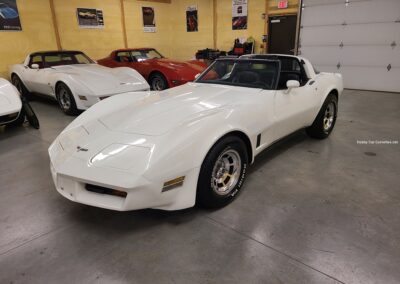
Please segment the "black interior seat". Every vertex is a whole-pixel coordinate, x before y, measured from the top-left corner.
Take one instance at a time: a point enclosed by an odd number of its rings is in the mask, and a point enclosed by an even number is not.
[[[252,84],[256,83],[260,81],[260,77],[259,76],[256,72],[248,71],[243,71],[239,73],[238,73],[236,77],[236,81],[239,83],[244,84]]]

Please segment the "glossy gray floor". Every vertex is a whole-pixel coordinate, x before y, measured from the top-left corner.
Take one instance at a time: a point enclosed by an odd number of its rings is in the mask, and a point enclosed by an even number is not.
[[[234,203],[220,210],[208,211],[195,208],[178,212],[166,212],[151,210],[132,212],[113,212],[73,203],[60,196],[55,190],[50,176],[47,149],[51,141],[72,119],[62,114],[54,103],[41,100],[31,103],[39,116],[42,128],[38,131],[30,128],[4,129],[0,131],[0,283],[274,283],[400,283],[400,145],[359,145],[356,140],[400,140],[400,94],[353,91],[345,91],[340,103],[340,115],[335,130],[329,139],[322,141],[311,140],[302,132],[297,133],[258,157],[251,170],[242,193]]]

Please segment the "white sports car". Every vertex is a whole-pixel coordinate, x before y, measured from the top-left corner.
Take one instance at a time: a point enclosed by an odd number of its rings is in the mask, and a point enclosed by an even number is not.
[[[66,114],[73,115],[77,114],[79,110],[84,110],[101,100],[116,94],[138,91],[149,90],[149,86],[145,79],[136,71],[128,67],[114,68],[110,68],[98,65],[82,52],[76,51],[50,51],[48,52],[39,52],[33,53],[27,56],[23,64],[12,65],[10,69],[10,75],[12,82],[23,95],[27,96],[30,92],[43,94],[56,98],[61,108]]]
[[[174,210],[191,207],[197,202],[203,206],[216,207],[223,206],[233,200],[243,186],[248,166],[260,152],[279,139],[301,128],[305,128],[310,136],[319,139],[328,137],[334,126],[338,109],[338,100],[343,88],[341,74],[316,73],[309,61],[300,57],[273,55],[268,56],[254,55],[238,59],[221,59],[216,61],[193,82],[157,93],[145,92],[135,96],[128,94],[117,96],[97,104],[73,121],[56,139],[49,148],[52,174],[58,193],[73,201],[99,207],[117,210],[128,210],[151,208]]]
[[[25,120],[25,115],[22,109],[22,104],[18,90],[10,83],[7,80],[0,78],[0,125],[22,125]]]

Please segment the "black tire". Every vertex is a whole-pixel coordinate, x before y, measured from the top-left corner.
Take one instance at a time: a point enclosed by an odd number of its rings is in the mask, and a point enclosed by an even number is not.
[[[157,72],[152,74],[149,79],[149,83],[152,90],[159,91],[163,90],[168,89],[168,83],[164,75],[160,73]]]
[[[25,121],[26,116],[25,113],[24,109],[22,107],[21,110],[17,119],[14,121],[8,124],[8,126],[15,127],[17,127],[22,126]]]
[[[248,155],[245,143],[239,138],[235,136],[228,136],[218,141],[211,149],[204,160],[200,170],[197,188],[196,203],[202,207],[211,208],[217,208],[222,207],[232,202],[239,193],[244,183],[246,176],[248,164]],[[240,169],[236,168],[237,175],[233,173],[235,166],[233,166],[234,163],[230,164],[229,170],[226,170],[226,164],[220,162],[225,158],[229,163],[234,162],[237,157],[241,159],[235,164],[240,165]],[[226,191],[218,191],[224,189],[218,185],[224,185],[224,183],[217,183],[222,180],[230,184]],[[216,178],[220,176],[220,180]]]
[[[29,123],[33,128],[38,129],[40,128],[40,124],[38,119],[36,115],[28,101],[26,99],[22,98],[22,110],[24,113]]]
[[[56,94],[57,100],[60,106],[60,107],[65,114],[73,116],[73,115],[77,115],[79,112],[77,108],[76,103],[71,91],[67,85],[63,83],[58,83],[56,87]]]
[[[32,99],[32,95],[31,94],[25,86],[22,81],[17,74],[13,74],[11,79],[12,83],[17,89],[20,93],[21,95],[30,100]]]
[[[317,139],[324,139],[328,137],[332,131],[335,125],[337,117],[338,109],[338,100],[335,95],[331,93],[327,97],[318,114],[313,123],[310,127],[306,128],[306,133],[311,137]]]

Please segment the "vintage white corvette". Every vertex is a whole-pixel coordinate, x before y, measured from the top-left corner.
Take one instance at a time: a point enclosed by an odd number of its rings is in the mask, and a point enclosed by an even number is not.
[[[22,110],[22,104],[18,90],[10,83],[6,80],[0,77],[0,125],[20,125],[25,121],[25,116]]]
[[[167,210],[176,210],[193,206],[196,202],[204,206],[215,207],[223,206],[233,200],[240,190],[246,177],[248,166],[260,152],[279,139],[301,128],[305,128],[310,136],[320,139],[325,138],[330,134],[334,126],[338,109],[338,99],[343,89],[341,74],[317,73],[305,58],[284,56],[251,56],[246,58],[217,60],[192,83],[157,93],[143,92],[134,96],[130,94],[119,95],[97,104],[74,120],[56,139],[49,148],[52,174],[58,193],[73,201],[94,206],[116,210],[131,210],[145,208],[155,208]]]
[[[78,113],[78,110],[84,110],[101,100],[113,95],[128,92],[149,90],[149,86],[145,79],[136,71],[130,68],[125,67],[115,68],[108,68],[97,64],[82,52],[76,51],[50,51],[46,52],[39,52],[33,53],[27,56],[23,64],[18,64],[10,66],[10,76],[13,83],[24,96],[31,92],[43,94],[56,98],[62,110],[67,114],[74,115]]]

